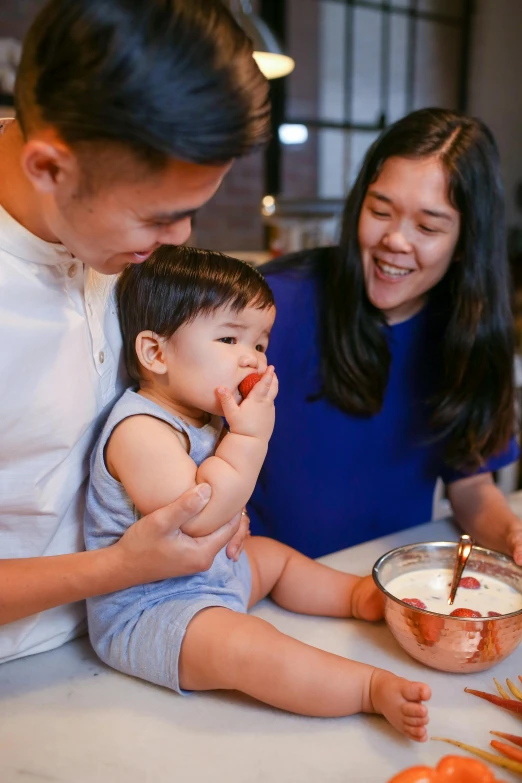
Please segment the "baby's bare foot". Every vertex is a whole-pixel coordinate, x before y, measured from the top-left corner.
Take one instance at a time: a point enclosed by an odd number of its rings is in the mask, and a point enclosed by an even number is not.
[[[372,577],[368,576],[361,579],[353,588],[351,602],[351,613],[354,618],[370,621],[375,621],[381,619],[384,614],[384,600],[382,592],[378,589]]]
[[[427,709],[422,703],[431,697],[430,687],[425,684],[418,682],[412,682],[381,669],[375,669],[370,682],[370,698],[375,712],[382,714],[394,727],[411,739],[421,742],[426,741],[428,737],[426,726],[429,722]]]

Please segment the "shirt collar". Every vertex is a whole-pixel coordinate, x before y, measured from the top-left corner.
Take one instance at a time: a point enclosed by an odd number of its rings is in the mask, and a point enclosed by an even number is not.
[[[11,216],[4,208],[0,206],[0,248],[16,257],[26,261],[43,265],[54,266],[66,263],[70,263],[74,256],[61,244],[48,242],[34,235]]]
[[[72,255],[62,244],[46,242],[30,232],[14,219],[4,208],[0,206],[0,248],[21,259],[30,262],[53,266],[71,261]],[[0,134],[2,134],[7,125],[14,121],[13,118],[0,118]]]

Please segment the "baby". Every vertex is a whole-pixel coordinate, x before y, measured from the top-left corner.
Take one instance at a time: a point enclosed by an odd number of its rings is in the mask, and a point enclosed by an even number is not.
[[[233,517],[249,500],[262,465],[273,428],[277,379],[265,356],[275,315],[273,295],[263,277],[246,263],[219,254],[182,247],[163,246],[142,264],[129,266],[118,281],[117,294],[126,366],[137,387],[127,390],[112,410],[92,457],[85,526],[87,549],[110,546],[141,516],[170,503],[195,483],[207,482],[212,488],[211,500],[197,518],[182,528],[192,536],[205,535]],[[184,693],[191,690],[236,689],[279,708],[309,716],[342,716],[359,712],[382,713],[394,727],[416,741],[426,740],[428,685],[407,681],[389,672],[322,651],[283,634],[247,610],[267,595],[284,608],[305,614],[376,620],[382,616],[382,600],[370,577],[361,578],[328,568],[273,540],[251,536],[236,561],[229,560],[222,549],[207,572],[139,586],[88,600],[89,635],[99,657],[116,669]],[[242,380],[256,372],[261,378],[243,400],[239,388]]]

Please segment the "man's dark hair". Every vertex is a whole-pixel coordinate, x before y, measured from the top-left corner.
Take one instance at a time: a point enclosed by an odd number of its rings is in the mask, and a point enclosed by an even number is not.
[[[266,281],[256,269],[247,263],[220,253],[183,246],[164,245],[159,248],[143,263],[129,265],[119,278],[116,290],[119,317],[123,340],[124,359],[128,373],[135,381],[140,379],[140,367],[135,348],[136,338],[140,332],[147,330],[168,339],[183,325],[192,321],[199,315],[210,314],[219,308],[227,305],[237,314],[248,306],[265,309],[274,305],[273,295]]]
[[[49,0],[33,22],[25,41],[15,89],[15,101],[18,119],[25,134],[36,124],[50,124],[71,147],[88,142],[110,142],[131,149],[137,157],[152,166],[160,167],[169,157],[200,164],[222,164],[249,152],[265,142],[269,134],[269,108],[267,83],[253,59],[251,42],[220,0]]]

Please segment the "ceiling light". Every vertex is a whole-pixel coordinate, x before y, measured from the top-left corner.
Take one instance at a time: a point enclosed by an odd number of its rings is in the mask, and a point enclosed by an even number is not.
[[[280,124],[278,133],[281,143],[287,145],[300,145],[305,143],[308,139],[308,128],[304,125],[298,124],[285,123],[281,125]]]
[[[267,24],[253,12],[250,0],[229,0],[230,9],[239,24],[252,41],[254,48],[253,55],[261,71],[267,79],[273,79],[285,76],[294,70],[295,62],[291,57],[285,55],[277,39]]]

